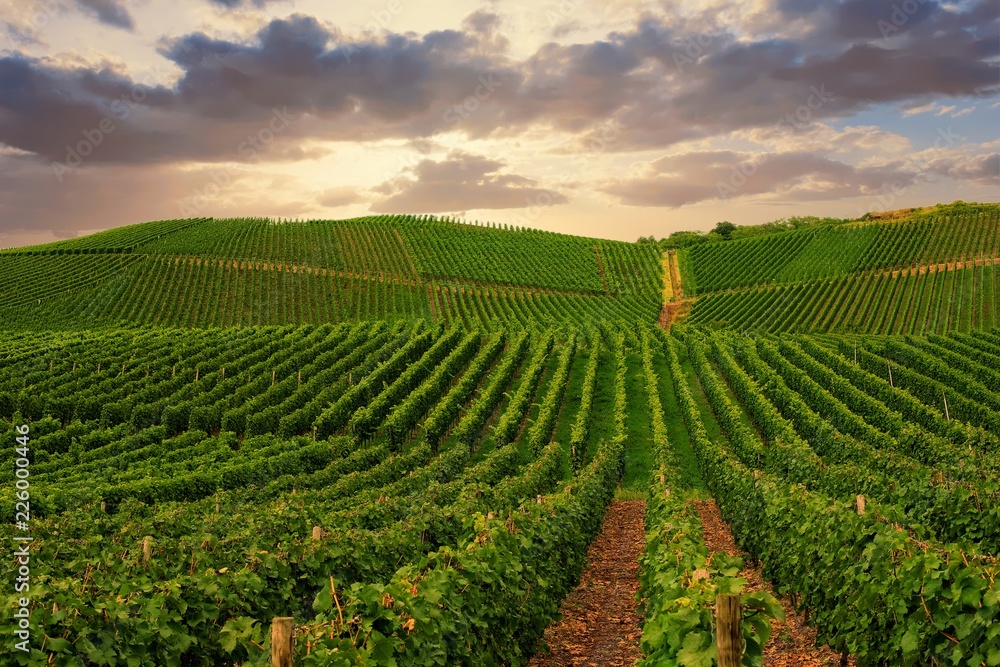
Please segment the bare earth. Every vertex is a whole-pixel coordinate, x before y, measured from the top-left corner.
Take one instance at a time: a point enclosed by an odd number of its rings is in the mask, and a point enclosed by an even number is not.
[[[564,600],[561,610],[563,618],[546,629],[543,640],[551,649],[547,655],[537,655],[529,662],[529,667],[622,667],[634,665],[641,656],[639,648],[643,618],[637,613],[635,595],[638,590],[638,559],[645,547],[644,524],[645,501],[615,501],[609,506],[601,532],[589,548],[587,560],[580,583]]]

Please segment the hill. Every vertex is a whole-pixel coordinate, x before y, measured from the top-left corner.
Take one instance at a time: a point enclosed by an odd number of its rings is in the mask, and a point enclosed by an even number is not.
[[[685,295],[698,297],[691,305],[689,322],[720,325],[735,324],[741,328],[768,331],[898,333],[941,332],[998,326],[996,262],[1000,261],[1000,206],[961,204],[921,209],[885,220],[868,221],[770,235],[729,242],[694,246],[678,252]]]
[[[118,325],[234,326],[381,319],[428,319],[448,323],[525,326],[529,323],[583,323],[618,318],[656,321],[662,287],[658,253],[651,247],[523,229],[498,229],[409,216],[385,216],[341,221],[277,222],[264,219],[163,221],[130,226],[77,239],[0,252],[0,324],[11,328],[23,325],[69,328]]]
[[[740,595],[742,652],[749,665],[840,660],[859,665],[989,664],[1000,652],[1000,494],[1000,333],[995,328],[997,206],[969,205],[699,245],[663,255],[653,246],[405,216],[303,222],[197,219],[145,223],[58,243],[0,252],[0,468],[13,483],[1,487],[2,538],[28,549],[29,560],[4,559],[0,576],[32,586],[0,595],[3,664],[269,665],[273,651],[290,650],[297,665],[526,664],[561,612],[572,654],[587,623],[641,666],[716,663],[718,595]],[[280,640],[288,617],[296,632]]]

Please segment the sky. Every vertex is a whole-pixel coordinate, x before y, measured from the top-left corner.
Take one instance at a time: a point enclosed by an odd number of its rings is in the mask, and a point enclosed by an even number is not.
[[[394,213],[427,214],[622,240],[714,226],[720,219],[748,225],[799,214],[856,218],[866,212],[955,201],[1000,202],[1000,0],[727,0],[655,2],[644,0],[378,0],[341,3],[313,0],[0,0],[0,248],[42,243],[136,222],[197,216],[335,219]]]

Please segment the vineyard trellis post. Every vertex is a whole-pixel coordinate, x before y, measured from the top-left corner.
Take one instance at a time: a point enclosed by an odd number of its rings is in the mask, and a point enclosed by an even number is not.
[[[293,653],[294,619],[290,617],[277,617],[272,620],[271,654],[271,663],[273,667],[293,667]]]
[[[716,599],[716,641],[719,667],[742,667],[742,625],[740,601],[740,595],[718,595]]]

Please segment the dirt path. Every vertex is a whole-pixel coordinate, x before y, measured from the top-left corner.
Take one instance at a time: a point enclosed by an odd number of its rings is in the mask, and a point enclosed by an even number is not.
[[[904,268],[891,271],[891,277],[896,278],[901,275],[906,276],[915,274],[922,275],[929,273],[945,271],[953,271],[967,268],[978,267],[1000,263],[1000,258],[984,257],[978,257],[972,260],[953,262],[941,263]]]
[[[681,318],[689,312],[692,306],[693,300],[687,300],[685,301],[666,303],[662,307],[659,320],[659,326],[664,329],[669,329],[673,322]]]
[[[601,532],[590,547],[580,583],[565,599],[561,607],[563,618],[546,629],[543,640],[551,649],[547,655],[537,655],[530,660],[529,667],[631,667],[641,656],[639,648],[643,620],[636,610],[635,595],[638,589],[638,558],[645,547],[644,524],[645,501],[615,501],[609,506]]]
[[[673,299],[679,301],[684,299],[684,293],[676,250],[668,251],[669,276],[672,284]]]
[[[664,329],[669,329],[673,322],[685,316],[690,310],[694,299],[685,299],[677,259],[676,250],[671,249],[665,252],[662,257],[662,264],[664,287],[664,303],[659,318],[658,325]]]
[[[772,634],[764,649],[764,664],[770,667],[802,667],[841,666],[841,655],[828,646],[815,647],[816,630],[805,623],[805,619],[797,613],[788,598],[777,596],[769,583],[764,580],[759,567],[745,567],[739,575],[748,581],[746,592],[766,590],[778,598],[787,615],[785,621],[773,621]],[[701,519],[705,542],[710,551],[722,551],[728,554],[745,556],[735,544],[732,534],[720,515],[715,500],[705,501],[692,501]],[[851,657],[847,664],[851,667],[857,666],[855,658]]]

